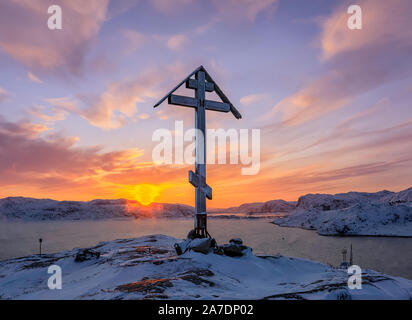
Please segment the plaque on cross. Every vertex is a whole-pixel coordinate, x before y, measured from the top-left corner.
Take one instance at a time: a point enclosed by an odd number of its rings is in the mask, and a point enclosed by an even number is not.
[[[210,237],[207,228],[206,198],[212,199],[212,188],[206,184],[206,133],[205,112],[206,110],[222,112],[231,112],[237,119],[241,119],[241,115],[208,73],[202,65],[190,74],[165,96],[154,105],[154,108],[158,107],[161,103],[167,99],[169,104],[174,105],[195,108],[195,125],[196,129],[195,144],[195,172],[189,170],[189,181],[195,188],[195,218],[194,229],[196,237]],[[187,88],[195,90],[195,97],[181,96],[173,93],[184,84]],[[206,99],[206,92],[215,92],[222,102],[213,101]]]

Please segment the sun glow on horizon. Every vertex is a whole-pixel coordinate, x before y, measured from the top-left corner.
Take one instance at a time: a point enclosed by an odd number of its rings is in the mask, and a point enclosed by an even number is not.
[[[155,202],[156,198],[160,196],[161,192],[169,186],[163,185],[156,185],[144,183],[145,184],[132,185],[124,187],[121,191],[121,196],[130,200],[134,200],[138,201],[141,205],[147,206],[154,202]]]

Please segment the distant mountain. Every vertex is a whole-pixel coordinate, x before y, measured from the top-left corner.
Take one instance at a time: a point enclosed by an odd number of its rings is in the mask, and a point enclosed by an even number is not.
[[[291,211],[296,208],[296,202],[288,202],[284,200],[269,200],[271,201],[263,202],[245,203],[239,206],[219,209],[213,209],[209,211],[212,212],[236,213],[246,213],[250,214],[257,213],[286,213]]]
[[[153,203],[145,207],[135,200],[117,199],[97,199],[85,202],[81,201],[59,201],[48,199],[40,199],[20,197],[9,197],[0,200],[0,219],[17,220],[91,220],[117,218],[131,217],[136,218],[153,217],[160,218],[185,217],[190,217],[194,215],[194,208],[190,206],[182,204]],[[295,204],[287,202],[283,200],[271,200],[271,201],[255,203],[245,203],[238,207],[210,210],[210,212],[245,213],[270,213],[289,212],[295,208]]]
[[[289,202],[282,200],[272,200],[265,202],[245,203],[237,207],[207,210],[211,213],[243,213],[257,217],[261,214],[268,213],[284,213],[286,217],[274,219],[274,223],[283,226],[299,227],[318,230],[319,234],[330,235],[334,234],[345,235],[401,235],[412,236],[412,188],[397,193],[385,190],[376,193],[352,192],[333,195],[327,194],[308,194],[299,198],[298,202]],[[117,199],[112,200],[98,199],[86,202],[78,201],[59,201],[48,199],[38,199],[19,197],[9,197],[0,200],[0,219],[15,220],[92,220],[129,217],[134,218],[154,217],[159,218],[190,217],[194,216],[194,207],[182,204],[153,203],[145,207],[135,200]]]
[[[136,218],[145,217],[181,217],[192,216],[194,213],[194,208],[186,205],[180,204],[153,203],[148,206],[144,206],[136,201],[123,199],[111,200],[102,200],[98,199],[87,202],[77,201],[59,201],[48,199],[38,199],[19,197],[9,197],[0,200],[0,218],[11,220],[73,220],[86,219],[90,220],[116,218],[132,217]]]
[[[325,194],[310,194],[300,197],[297,204],[296,209],[287,216],[283,218],[275,218],[274,223],[281,226],[294,227],[298,227],[317,230],[319,234],[326,235],[369,235],[392,236],[412,236],[412,188],[397,193],[388,191],[382,191],[375,193],[352,192],[333,195]]]

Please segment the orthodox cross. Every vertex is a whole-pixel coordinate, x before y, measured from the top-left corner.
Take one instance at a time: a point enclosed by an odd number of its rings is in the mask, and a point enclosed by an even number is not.
[[[194,225],[195,237],[210,237],[207,228],[206,198],[212,200],[212,188],[206,184],[206,136],[205,111],[208,110],[222,112],[231,112],[237,119],[241,119],[241,115],[210,76],[202,65],[196,69],[164,97],[159,102],[154,105],[154,108],[158,107],[167,97],[169,104],[187,107],[191,107],[195,109],[195,125],[196,129],[195,144],[195,172],[189,170],[189,181],[195,188],[195,221]],[[190,97],[172,94],[178,89],[185,83],[187,88],[195,90],[195,97]],[[212,92],[214,91],[223,102],[206,100],[205,96],[205,92]]]

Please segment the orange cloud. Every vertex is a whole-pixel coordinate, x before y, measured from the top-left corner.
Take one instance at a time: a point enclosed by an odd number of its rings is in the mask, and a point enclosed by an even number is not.
[[[50,123],[58,121],[64,120],[67,114],[65,110],[57,108],[51,108],[51,109],[48,114],[45,111],[46,107],[39,105],[30,108],[28,111],[29,114],[46,122],[46,123]]]
[[[48,187],[58,187],[60,182],[64,185],[70,185],[86,180],[99,179],[107,173],[111,174],[137,166],[136,159],[141,156],[142,152],[136,149],[105,153],[100,152],[100,147],[79,148],[74,146],[77,138],[60,136],[52,134],[42,136],[41,134],[49,130],[46,126],[24,122],[12,123],[0,118],[0,159],[1,185],[29,184],[40,185],[47,188],[51,180],[56,181]]]

